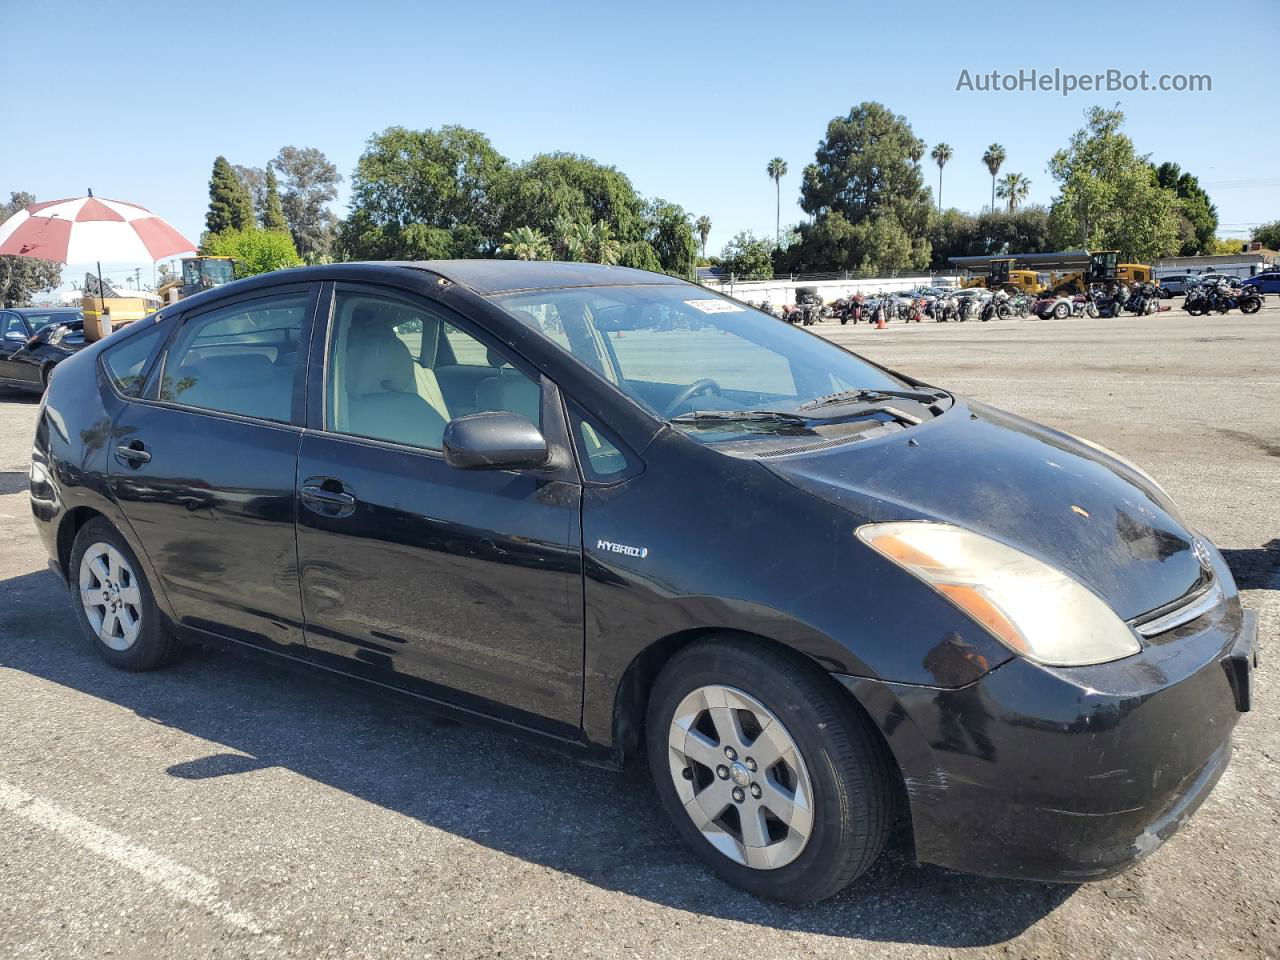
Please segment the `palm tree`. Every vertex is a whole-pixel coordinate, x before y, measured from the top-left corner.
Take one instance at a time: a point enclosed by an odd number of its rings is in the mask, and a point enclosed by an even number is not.
[[[775,157],[767,164],[767,175],[775,181],[776,195],[776,219],[775,223],[776,241],[776,246],[780,247],[780,180],[788,171],[787,163],[780,157]]]
[[[695,224],[695,230],[699,238],[702,252],[702,257],[706,259],[706,246],[709,235],[712,228],[712,222],[708,216],[704,215],[698,218]]]
[[[1006,158],[1006,150],[1000,145],[994,142],[987,149],[982,158],[992,178],[992,190],[991,209],[994,213],[994,208],[996,184],[996,177],[1002,164]]]
[[[1018,204],[1026,199],[1031,181],[1020,173],[1009,173],[1002,178],[996,190],[997,196],[1008,201],[1008,213],[1014,213]]]
[[[938,210],[942,210],[942,172],[945,165],[953,157],[953,151],[949,144],[943,143],[938,143],[931,152],[931,158],[935,161],[939,168]]]
[[[550,241],[542,232],[530,226],[521,226],[503,234],[502,251],[509,256],[523,261],[549,259],[552,251]]]

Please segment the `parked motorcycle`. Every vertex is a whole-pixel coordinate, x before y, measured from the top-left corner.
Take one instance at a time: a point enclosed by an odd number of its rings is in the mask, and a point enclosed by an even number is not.
[[[1159,289],[1154,285],[1147,282],[1136,287],[1124,306],[1126,310],[1137,315],[1149,315],[1158,312],[1161,308],[1159,302]]]
[[[1013,316],[1013,310],[1010,304],[1010,294],[1004,290],[997,290],[992,297],[983,304],[979,317],[982,322],[987,322],[994,319],[1007,319]]]
[[[1213,312],[1224,314],[1237,307],[1245,314],[1256,313],[1263,305],[1263,294],[1254,289],[1244,289],[1234,278],[1212,277],[1187,294],[1183,306],[1193,316],[1206,315]]]

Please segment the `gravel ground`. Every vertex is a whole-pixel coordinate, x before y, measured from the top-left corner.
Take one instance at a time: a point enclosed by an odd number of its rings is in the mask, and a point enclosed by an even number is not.
[[[1077,887],[983,880],[912,864],[900,841],[852,888],[826,904],[800,909],[765,903],[727,887],[701,869],[664,823],[643,777],[591,769],[493,732],[444,722],[371,691],[210,652],[194,652],[173,668],[141,677],[112,671],[91,654],[44,559],[24,493],[35,401],[0,390],[0,900],[0,957],[556,957],[1280,957],[1280,809],[1275,664],[1266,656],[1257,677],[1256,707],[1238,726],[1236,758],[1215,792],[1181,834],[1119,879]],[[893,325],[887,331],[823,325],[815,329],[881,362],[1112,446],[1159,476],[1194,524],[1223,547],[1272,647],[1280,630],[1280,309],[1273,304],[1255,317],[1189,318],[1175,311],[1143,319]]]

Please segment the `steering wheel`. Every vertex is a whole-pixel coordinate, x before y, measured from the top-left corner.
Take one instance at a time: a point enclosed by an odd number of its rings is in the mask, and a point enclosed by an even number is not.
[[[718,396],[723,395],[720,386],[714,380],[707,378],[701,378],[680,391],[678,395],[669,403],[664,412],[664,416],[673,416],[682,405],[686,403],[695,396],[705,393],[712,393]]]

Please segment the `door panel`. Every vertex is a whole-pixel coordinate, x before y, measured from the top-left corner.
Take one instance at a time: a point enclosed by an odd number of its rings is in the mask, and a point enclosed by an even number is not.
[[[577,727],[581,718],[582,602],[578,485],[531,475],[454,469],[432,454],[399,450],[339,437],[307,433],[299,454],[299,483],[337,478],[355,499],[354,510],[346,517],[304,508],[299,512],[298,547],[308,646],[321,660],[432,695],[438,685]]]
[[[313,416],[299,453],[300,506],[297,539],[309,655],[329,665],[491,713],[516,712],[508,718],[575,736],[580,728],[583,650],[580,485],[573,469],[519,472],[457,469],[446,464],[439,450],[447,421],[480,408],[522,413],[538,426],[544,419],[541,387],[528,372],[516,369],[481,331],[430,301],[372,287],[338,284],[332,298],[323,376],[313,367],[311,390]],[[564,430],[558,395],[549,390],[546,405]]]
[[[304,410],[305,351],[317,297],[314,285],[300,285],[215,305],[183,320],[160,357],[143,401],[127,403],[115,426],[109,476],[112,489],[157,573],[160,586],[180,623],[247,643],[299,654],[305,649],[295,539],[297,456]]]
[[[113,445],[142,445],[151,458],[143,464],[116,452],[110,466],[111,488],[160,578],[160,585],[181,624],[254,644],[301,653],[303,639],[294,532],[296,463],[300,430],[228,419],[163,406],[131,403],[117,422]]]
[[[39,374],[38,367],[31,363],[22,362],[19,355],[25,351],[26,342],[30,335],[29,329],[20,314],[0,311],[0,380],[24,382],[38,382]]]

